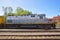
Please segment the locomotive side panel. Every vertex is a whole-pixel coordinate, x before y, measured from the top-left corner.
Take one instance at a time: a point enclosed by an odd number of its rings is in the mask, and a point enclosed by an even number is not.
[[[36,16],[37,17],[25,16],[16,16],[18,17],[14,16],[8,16],[6,22],[7,23],[11,24],[9,23],[14,24],[37,24],[41,23],[39,24],[43,23],[47,23],[48,21],[48,19],[44,18],[45,19],[40,19],[40,17]]]

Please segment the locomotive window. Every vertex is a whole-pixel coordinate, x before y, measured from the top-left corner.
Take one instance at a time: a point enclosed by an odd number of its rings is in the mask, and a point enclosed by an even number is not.
[[[12,20],[7,20],[7,22],[12,22]]]
[[[40,16],[40,19],[43,19],[43,16]]]
[[[31,15],[31,17],[35,17],[35,15]]]

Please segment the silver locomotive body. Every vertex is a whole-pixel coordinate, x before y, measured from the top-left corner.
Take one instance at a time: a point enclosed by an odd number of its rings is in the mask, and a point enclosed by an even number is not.
[[[7,28],[21,28],[21,26],[27,26],[23,28],[26,28],[28,26],[28,28],[31,28],[31,25],[34,28],[35,27],[36,28],[50,29],[51,27],[55,28],[55,23],[51,21],[49,22],[49,20],[46,17],[45,14],[40,14],[40,15],[7,16],[7,18],[6,18],[6,26]],[[29,27],[30,26],[30,27]]]
[[[47,23],[48,21],[48,19],[43,15],[38,16],[40,15],[29,15],[27,16],[8,16],[6,22],[6,23],[17,24],[33,24],[31,23],[35,24],[42,23]]]

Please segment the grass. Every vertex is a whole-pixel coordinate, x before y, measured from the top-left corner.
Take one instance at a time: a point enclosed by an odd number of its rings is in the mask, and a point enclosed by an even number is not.
[[[56,26],[59,27],[60,27],[60,22],[58,22]]]

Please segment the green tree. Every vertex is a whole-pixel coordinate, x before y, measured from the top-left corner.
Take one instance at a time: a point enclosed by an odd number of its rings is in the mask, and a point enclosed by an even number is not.
[[[4,15],[5,16],[12,15],[13,13],[12,14],[13,10],[12,7],[3,7]]]
[[[15,14],[12,13],[13,11],[12,7],[2,7],[4,12],[4,21],[6,24],[6,17],[9,16],[13,16]]]
[[[2,7],[4,12],[4,16],[7,16],[7,7]]]
[[[12,7],[8,7],[7,10],[8,10],[8,14],[10,14],[11,12],[11,15],[13,11]]]
[[[4,22],[6,23],[7,11],[7,7],[2,7],[4,12]]]
[[[7,7],[7,16],[14,16],[13,10],[12,7]]]
[[[27,10],[25,10],[19,7],[17,7],[16,12],[17,17],[18,16],[23,15],[28,15],[33,13]]]

